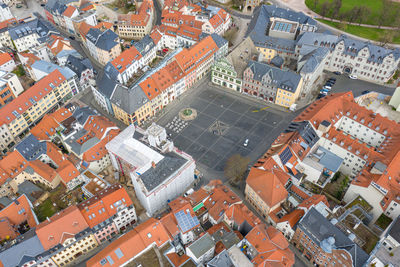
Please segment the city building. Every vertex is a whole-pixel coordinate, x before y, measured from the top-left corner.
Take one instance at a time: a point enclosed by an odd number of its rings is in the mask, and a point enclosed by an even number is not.
[[[291,107],[299,97],[303,83],[302,77],[294,72],[290,71],[285,71],[270,65],[263,63],[254,61],[250,61],[243,74],[243,83],[242,88],[243,92],[274,103],[287,108]]]
[[[112,30],[108,29],[103,30],[102,28],[93,27],[89,29],[86,35],[82,35],[82,37],[85,41],[85,44],[91,55],[93,57],[102,65],[106,65],[108,62],[113,60],[121,54],[121,50],[120,41],[117,34],[115,34]]]
[[[386,83],[394,74],[400,61],[400,50],[386,48],[367,42],[356,40],[344,35],[338,36],[325,33],[307,32],[300,36],[296,46],[296,54],[306,51],[311,51],[324,46],[329,52],[326,61],[322,62],[324,69],[331,71],[338,71],[350,75],[356,75],[359,79],[366,80],[377,83]]]
[[[90,85],[95,85],[94,74],[94,70],[92,65],[89,59],[85,58],[78,57],[74,55],[68,55],[66,59],[65,66],[72,70],[77,75],[80,86],[83,90],[90,87]]]
[[[10,72],[15,69],[16,65],[15,62],[11,56],[7,53],[0,53],[0,69],[1,71]]]
[[[52,33],[57,33],[55,29],[49,27],[50,25],[44,21],[39,19],[32,19],[34,20],[20,22],[18,25],[10,27],[8,30],[11,38],[18,52],[22,52],[30,49],[35,46],[40,46],[41,40],[44,41],[43,37],[44,38]]]
[[[28,199],[26,195],[23,195],[13,200],[9,205],[0,210],[0,223],[1,227],[0,236],[1,240],[11,240],[29,231],[29,229],[36,227],[39,223],[33,210],[33,206],[29,199]]]
[[[50,74],[38,81],[31,87],[9,103],[9,104],[0,109],[0,117],[3,119],[1,124],[6,126],[13,137],[15,138],[26,131],[29,127],[35,123],[54,107],[68,97],[72,95],[72,90],[67,80],[57,69],[50,73]]]
[[[118,17],[118,25],[117,23],[118,33],[119,37],[126,39],[130,39],[139,40],[143,38],[144,36],[149,34],[152,29],[154,16],[154,12],[153,1],[145,0],[141,2],[141,3],[136,13],[134,14],[119,14]]]
[[[269,213],[277,208],[287,199],[288,193],[285,187],[289,180],[290,176],[278,168],[274,168],[270,170],[257,168],[252,168],[248,176],[246,181],[245,194],[246,198],[253,207],[265,218],[269,218]]]
[[[75,260],[76,258],[98,246],[98,244],[94,236],[79,209],[75,206],[71,206],[54,215],[41,223],[36,228],[36,233],[42,245],[45,250],[51,250],[51,259],[59,266],[65,265]]]
[[[215,245],[215,243],[213,239],[209,233],[207,233],[195,241],[186,248],[186,254],[198,265],[204,264],[212,259],[214,255]]]
[[[240,247],[243,252],[251,261],[255,266],[266,266],[272,262],[277,266],[288,267],[293,266],[295,262],[294,256],[293,252],[289,248],[289,244],[281,233],[272,226],[267,227],[264,223],[253,228],[244,238],[240,243]]]
[[[81,212],[87,223],[92,230],[96,239],[99,244],[104,242],[110,239],[130,225],[136,223],[137,219],[135,210],[133,203],[125,189],[120,184],[115,184],[97,192],[94,196],[78,204],[77,206]]]
[[[6,4],[2,1],[0,1],[0,22],[6,21],[14,18],[8,5]]]
[[[162,248],[168,244],[170,240],[169,234],[163,225],[157,220],[151,217],[150,219],[136,227],[110,244],[90,259],[87,262],[86,266],[90,267],[99,266],[110,266],[114,265],[124,266],[135,260],[135,258],[146,252],[154,246],[158,248]]]
[[[400,216],[394,220],[383,234],[376,248],[377,248],[374,255],[370,257],[369,264],[379,267],[383,267],[387,265],[390,266],[398,266],[400,261],[399,249],[400,247],[400,235],[399,237],[400,229]]]
[[[311,263],[321,265],[329,264],[334,265],[339,264],[343,266],[356,267],[363,267],[370,256],[358,246],[355,242],[351,240],[351,236],[346,235],[313,207],[307,212],[299,222],[292,240],[293,245],[300,250],[300,251]]]
[[[168,141],[165,129],[155,124],[151,125],[145,132],[131,124],[122,132],[106,145],[108,151],[114,168],[118,170],[132,181],[137,197],[148,214],[153,214],[167,205],[167,203],[183,193],[191,185],[194,180],[194,176],[195,162],[189,155],[175,148],[172,142]]]

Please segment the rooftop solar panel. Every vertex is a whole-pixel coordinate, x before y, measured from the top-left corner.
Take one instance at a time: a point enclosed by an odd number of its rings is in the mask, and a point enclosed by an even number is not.
[[[292,154],[288,146],[279,156],[281,160],[283,165],[285,165],[293,155]]]

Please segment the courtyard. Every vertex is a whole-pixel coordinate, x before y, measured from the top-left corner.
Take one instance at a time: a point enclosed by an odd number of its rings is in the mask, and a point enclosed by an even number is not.
[[[251,98],[244,97],[238,93],[215,87],[203,80],[197,87],[190,89],[188,94],[175,103],[173,108],[169,110],[156,122],[166,128],[175,146],[189,154],[199,163],[214,171],[223,171],[227,159],[234,154],[251,157],[252,163],[264,153],[280,132],[284,130],[296,114],[275,107]],[[190,121],[183,121],[179,119],[178,112],[185,108],[191,108],[197,110],[197,117]],[[248,139],[247,146],[243,143]]]

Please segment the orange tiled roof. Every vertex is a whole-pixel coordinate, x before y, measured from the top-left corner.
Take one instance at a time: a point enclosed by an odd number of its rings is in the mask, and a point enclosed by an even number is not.
[[[168,257],[168,258],[173,265],[173,267],[178,267],[183,266],[183,264],[190,260],[190,256],[189,258],[186,254],[184,254],[180,256],[176,253],[175,252],[171,252],[167,254],[164,256]]]
[[[64,160],[59,166],[57,169],[57,173],[61,176],[60,177],[64,184],[66,184],[80,175],[80,173],[74,165],[68,160]]]
[[[153,99],[161,93],[161,91],[153,77],[152,76],[146,79],[138,85],[142,88],[142,89],[148,98],[151,100]]]
[[[188,49],[184,49],[179,53],[175,57],[175,58],[179,65],[185,73],[189,73],[195,69],[195,68],[214,54],[218,48],[211,36],[207,36],[207,37],[203,39]]]
[[[51,183],[57,176],[57,171],[55,170],[47,164],[39,160],[35,160],[29,162],[30,167],[39,175],[46,180]]]
[[[171,62],[165,66],[165,68],[169,73],[169,74],[175,82],[179,81],[181,79],[185,76],[183,71],[177,62],[178,61],[173,61]]]
[[[37,61],[38,61],[41,59],[35,55],[31,53],[19,53],[18,55],[21,57],[26,58],[26,63],[23,64],[25,64],[29,66],[30,66]]]
[[[0,29],[6,28],[7,27],[18,22],[17,21],[15,18],[12,18],[4,21],[2,21],[0,23]]]
[[[130,48],[124,51],[117,57],[113,60],[111,62],[112,65],[117,69],[119,73],[123,73],[126,69],[136,61],[141,60],[142,56],[135,46],[131,46]]]
[[[288,222],[291,227],[293,228],[297,223],[303,216],[305,213],[305,211],[301,209],[297,209],[285,215],[281,218],[280,218],[278,222]]]
[[[299,208],[304,208],[308,210],[309,209],[313,206],[317,205],[318,203],[323,202],[328,208],[329,206],[329,204],[327,199],[326,196],[322,195],[314,195],[304,200],[298,207]]]
[[[49,136],[53,136],[56,132],[56,128],[60,126],[60,123],[71,116],[72,116],[72,114],[68,109],[64,108],[59,109],[53,113],[45,114],[40,122],[31,129],[31,134],[32,134],[37,138],[40,140],[49,140]]]
[[[64,156],[59,148],[53,143],[49,141],[47,142],[46,143],[46,149],[47,149],[46,153],[48,157],[54,161],[57,166],[58,166],[65,160]]]
[[[154,243],[156,246],[160,247],[170,240],[169,236],[163,225],[158,220],[151,218],[111,243],[88,261],[87,262],[86,266],[91,267],[97,266],[99,267],[106,266],[111,266],[108,261],[105,265],[100,264],[101,260],[107,257],[110,257],[116,266],[121,265],[140,253],[146,248]],[[120,259],[115,253],[116,249],[120,249],[123,255]]]
[[[74,6],[71,5],[67,7],[67,8],[63,13],[64,16],[68,17],[72,17],[73,13],[77,10]]]
[[[11,102],[4,106],[0,110],[0,117],[3,123],[7,124],[13,121],[16,117],[12,112],[18,112],[18,114],[22,114],[33,105],[32,101],[38,102],[40,100],[50,92],[53,90],[51,84],[56,87],[66,80],[64,76],[57,70],[55,70],[49,74],[41,79]]]
[[[210,24],[212,25],[215,30],[217,28],[224,23],[224,21],[221,16],[218,13],[216,14],[209,19]]]
[[[173,240],[173,237],[177,236],[179,233],[180,232],[175,218],[173,213],[169,213],[160,219],[161,224],[162,223],[169,234],[169,235]]]
[[[200,39],[200,35],[202,34],[202,30],[186,25],[181,25],[177,31],[177,35],[188,38],[194,41],[199,41]]]
[[[102,222],[106,220],[112,216],[117,213],[117,208],[113,205],[119,201],[121,201],[121,205],[130,206],[133,204],[131,199],[125,189],[119,184],[116,184],[102,190],[97,193],[92,197],[77,205],[88,225],[92,228]],[[112,204],[113,208],[110,208]]]
[[[99,142],[93,146],[83,153],[82,158],[85,161],[89,163],[92,162],[97,161],[101,159],[109,153],[105,147],[106,144],[111,141],[114,137],[118,135],[120,131],[119,129],[113,129],[109,131],[108,131],[107,135]]]
[[[28,163],[20,153],[16,150],[14,150],[14,151],[7,154],[4,158],[0,160],[0,185],[4,184],[8,178],[13,178],[17,176],[19,174],[26,169],[27,166],[29,166]]]
[[[268,266],[271,262],[275,263],[271,266],[276,266],[289,267],[295,264],[294,256],[293,252],[289,249],[289,245],[284,236],[277,230],[271,226],[267,228],[265,225],[256,225],[246,236],[246,240],[257,250],[258,254],[252,261],[256,266]]]
[[[173,85],[175,82],[171,76],[167,68],[165,67],[159,70],[152,75],[153,80],[155,81],[157,85],[159,90],[163,91]]]
[[[4,64],[8,63],[8,62],[13,60],[11,56],[7,53],[0,53],[0,66]]]
[[[27,220],[28,225],[32,228],[36,226],[37,224],[34,213],[33,213],[31,204],[29,200],[25,195],[22,195],[19,197],[6,207],[0,211],[0,218],[7,218],[7,224],[11,224],[15,231],[17,231],[13,226],[17,226]],[[10,233],[11,228],[5,229],[1,227],[0,234],[0,238],[3,240],[7,235],[11,234],[15,237],[18,233],[14,231],[14,235],[11,231]],[[4,226],[4,222],[3,224],[1,226]],[[5,236],[2,235],[5,234]]]
[[[246,181],[247,185],[251,187],[268,206],[272,207],[283,201],[288,197],[288,193],[285,187],[285,183],[282,183],[281,179],[275,174],[279,172],[284,176],[289,176],[282,171],[278,169],[267,170],[263,170],[256,168],[251,168],[250,172]]]
[[[153,26],[152,32],[151,30],[150,36],[155,44],[159,44],[157,43],[161,40],[162,36],[160,29],[158,25],[157,24],[154,28]]]
[[[260,219],[256,216],[242,203],[238,203],[236,204],[232,204],[225,212],[226,217],[231,221],[235,221],[236,225],[240,225],[245,221],[251,225],[253,227],[261,223]]]
[[[44,249],[47,250],[61,243],[65,234],[76,234],[88,228],[88,225],[85,220],[78,208],[75,206],[71,206],[54,215],[38,225],[36,228],[36,233]]]

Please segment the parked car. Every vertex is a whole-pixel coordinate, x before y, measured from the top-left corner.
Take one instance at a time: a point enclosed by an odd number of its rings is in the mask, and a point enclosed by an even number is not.
[[[320,99],[326,96],[325,94],[319,94],[317,97],[317,99]]]
[[[163,50],[161,51],[165,53],[169,51],[168,48],[164,48],[165,49],[161,49]]]
[[[328,81],[332,81],[336,82],[337,79],[333,77],[332,77],[328,79]]]
[[[75,40],[75,37],[74,36],[70,36],[68,37],[72,40]]]
[[[336,75],[341,75],[342,73],[338,71],[332,72]]]
[[[365,90],[364,92],[363,90],[361,94],[364,95],[370,93],[370,91],[369,90]]]
[[[358,78],[356,75],[349,75],[349,78],[355,80]]]
[[[249,142],[249,139],[246,139],[243,144],[244,147],[247,147]]]
[[[334,84],[334,82],[327,81],[325,84],[325,86],[333,86]]]
[[[39,5],[43,7],[46,5],[43,3],[41,4]]]
[[[331,86],[327,85],[323,86],[323,89],[327,89],[331,90],[333,88]]]

